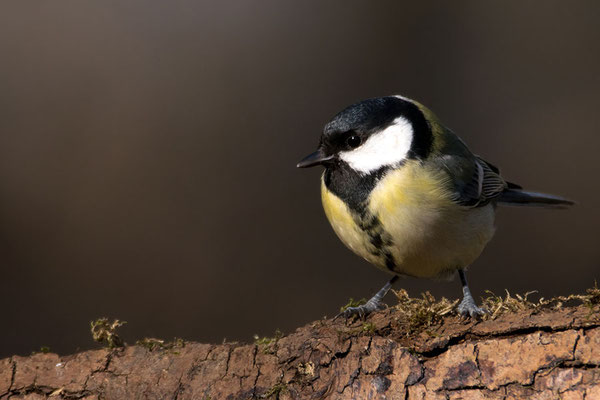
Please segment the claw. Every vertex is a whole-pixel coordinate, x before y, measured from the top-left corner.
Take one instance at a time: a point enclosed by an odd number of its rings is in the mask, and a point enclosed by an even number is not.
[[[347,319],[353,316],[357,316],[362,319],[373,312],[386,308],[386,305],[382,302],[371,299],[363,305],[355,307],[349,307],[335,316],[334,319],[335,320],[340,317],[343,317]]]
[[[363,320],[366,316],[375,311],[381,310],[387,307],[385,303],[384,304],[382,300],[389,291],[393,284],[396,280],[397,282],[398,276],[394,276],[370,299],[364,304],[356,307],[349,307],[335,316],[333,320],[335,320],[340,317],[343,317],[347,319],[353,316],[357,315]]]
[[[479,320],[487,311],[477,306],[470,292],[467,281],[464,269],[459,269],[458,272],[463,288],[463,298],[460,304],[458,305],[457,310],[460,316],[464,319],[470,318]]]
[[[464,298],[462,302],[458,306],[457,310],[460,316],[464,319],[475,319],[479,320],[485,314],[487,314],[487,310],[484,309],[477,306],[472,300],[468,298]]]

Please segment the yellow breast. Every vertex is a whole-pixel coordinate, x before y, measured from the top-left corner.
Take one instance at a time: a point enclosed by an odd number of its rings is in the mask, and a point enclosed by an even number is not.
[[[348,207],[343,201],[327,189],[322,176],[321,183],[321,194],[323,207],[326,215],[334,231],[340,239],[348,248],[374,265],[383,267],[385,260],[378,254],[378,250],[370,243],[370,239],[367,233],[361,229],[358,223],[360,217]]]
[[[367,210],[378,219],[389,241],[385,249],[394,256],[395,272],[416,277],[439,277],[450,274],[456,269],[466,267],[476,259],[493,235],[494,229],[494,210],[492,205],[476,208],[468,208],[457,205],[452,199],[452,193],[448,190],[447,177],[442,171],[430,170],[414,161],[408,161],[403,167],[390,172],[378,183],[369,196]],[[322,199],[326,214],[337,235],[352,250],[380,268],[385,269],[385,258],[380,256],[369,241],[369,236],[361,230],[357,222],[357,216],[338,198],[330,192],[322,182]]]

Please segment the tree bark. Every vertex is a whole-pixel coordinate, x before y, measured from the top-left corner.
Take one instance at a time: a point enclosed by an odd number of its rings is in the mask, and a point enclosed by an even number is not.
[[[555,310],[524,311],[502,315],[495,320],[467,323],[454,316],[446,316],[437,324],[408,334],[399,312],[391,309],[376,313],[366,321],[353,322],[322,320],[306,325],[290,335],[262,344],[225,343],[220,345],[191,343],[167,349],[150,349],[139,345],[88,351],[69,356],[38,354],[27,357],[14,356],[0,361],[0,399],[201,399],[403,399],[600,399],[600,320],[596,311],[586,305]]]

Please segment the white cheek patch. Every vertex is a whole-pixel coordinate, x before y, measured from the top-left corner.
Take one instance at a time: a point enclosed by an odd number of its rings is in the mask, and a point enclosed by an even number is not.
[[[340,152],[339,157],[344,161],[350,165],[353,169],[365,174],[375,171],[385,166],[389,166],[397,164],[406,159],[411,148],[413,133],[412,125],[404,118],[400,117],[394,120],[393,124],[381,131],[373,134],[362,145],[355,149],[350,151]]]

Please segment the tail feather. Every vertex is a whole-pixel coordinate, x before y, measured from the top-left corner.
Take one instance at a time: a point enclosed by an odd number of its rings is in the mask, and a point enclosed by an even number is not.
[[[560,208],[566,208],[575,204],[573,201],[558,196],[542,193],[520,190],[511,188],[505,191],[497,198],[497,202],[502,205],[517,206],[530,206],[537,207]]]

